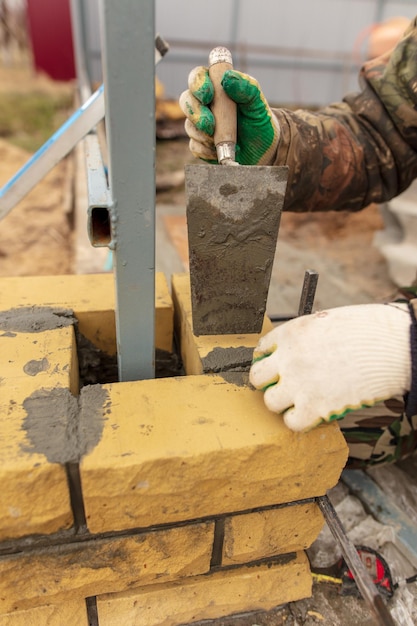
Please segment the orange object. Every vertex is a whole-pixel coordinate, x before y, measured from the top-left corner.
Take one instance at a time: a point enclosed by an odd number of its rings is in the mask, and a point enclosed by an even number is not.
[[[402,16],[390,18],[383,22],[374,25],[370,31],[367,50],[367,55],[369,59],[375,58],[383,54],[395,46],[402,36],[410,23],[410,19]]]

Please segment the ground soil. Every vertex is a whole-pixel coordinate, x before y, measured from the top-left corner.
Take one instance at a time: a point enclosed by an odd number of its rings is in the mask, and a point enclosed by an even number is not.
[[[69,162],[65,161],[60,164],[23,200],[2,220],[0,232],[0,276],[19,276],[65,274],[71,273],[72,251],[72,230],[67,178]],[[4,183],[26,162],[29,154],[5,141],[0,140],[0,185]]]
[[[0,236],[0,276],[16,276],[66,274],[71,272],[72,262],[72,237],[70,179],[71,160],[66,159],[60,163],[1,221]],[[72,90],[72,86],[53,82],[45,76],[36,75],[31,69],[28,63],[20,66],[6,67],[0,66],[0,97],[4,94],[17,94],[38,93],[47,94],[67,93]],[[16,146],[12,136],[6,139],[0,138],[0,188],[30,159],[31,153]]]

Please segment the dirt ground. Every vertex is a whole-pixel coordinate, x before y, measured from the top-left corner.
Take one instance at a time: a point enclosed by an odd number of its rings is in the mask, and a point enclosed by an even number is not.
[[[0,276],[67,274],[71,272],[72,258],[72,238],[70,176],[71,160],[65,160],[54,168],[46,178],[40,183],[1,221],[0,236]],[[34,75],[28,64],[18,67],[0,67],[0,98],[6,94],[18,94],[39,93],[48,95],[69,93],[73,90],[70,85],[55,84],[46,77]],[[6,139],[0,137],[0,186],[4,185],[30,158],[31,153],[15,145],[11,136]]]
[[[2,220],[0,232],[0,276],[17,276],[67,274],[71,272],[72,250],[72,232],[68,185],[67,181],[69,162],[65,161],[57,166],[43,181]],[[4,140],[0,140],[0,184],[4,184],[27,160],[29,154]]]

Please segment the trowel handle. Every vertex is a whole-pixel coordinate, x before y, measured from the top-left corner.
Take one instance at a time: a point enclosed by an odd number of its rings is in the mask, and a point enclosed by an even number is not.
[[[237,134],[237,116],[236,103],[231,100],[224,91],[221,85],[221,80],[225,71],[233,68],[231,52],[226,47],[216,47],[211,52],[209,56],[209,74],[214,87],[214,96],[211,107],[215,120],[214,142],[216,147],[218,162],[221,164],[235,164],[235,150]]]

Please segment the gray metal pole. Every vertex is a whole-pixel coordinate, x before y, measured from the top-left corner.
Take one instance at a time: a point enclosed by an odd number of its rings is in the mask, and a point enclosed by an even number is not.
[[[120,381],[154,378],[155,286],[155,101],[154,78],[155,54],[154,0],[101,0],[101,14],[103,71],[105,90],[106,130],[109,149],[109,173],[110,191],[113,202],[112,238],[115,243],[114,257],[116,298],[116,322],[119,377]]]
[[[377,0],[375,10],[375,15],[374,22],[377,23],[381,22],[383,20],[383,16],[385,8],[386,2],[385,0]]]
[[[71,0],[70,4],[72,31],[72,36],[74,48],[74,53],[78,87],[80,94],[82,104],[92,95],[91,82],[88,74],[86,60],[86,34],[84,5],[82,0]]]

